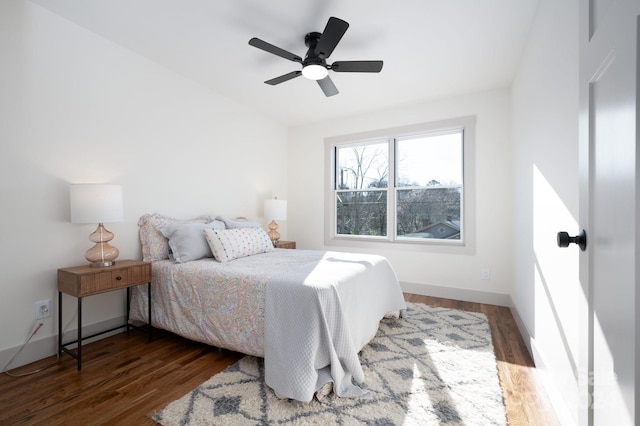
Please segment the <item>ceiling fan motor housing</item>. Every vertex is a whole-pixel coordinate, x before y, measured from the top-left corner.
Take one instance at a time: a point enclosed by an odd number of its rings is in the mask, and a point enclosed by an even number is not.
[[[302,63],[303,67],[309,65],[320,65],[328,68],[323,54],[316,52],[316,49],[319,41],[322,34],[317,32],[311,32],[305,35],[305,45],[309,48],[307,52],[304,60]]]

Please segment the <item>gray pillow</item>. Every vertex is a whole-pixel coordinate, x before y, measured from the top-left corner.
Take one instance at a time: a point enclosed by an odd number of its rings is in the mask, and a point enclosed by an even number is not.
[[[256,222],[239,219],[234,220],[221,216],[219,216],[215,219],[224,222],[227,229],[240,228],[256,228],[260,227],[260,223]]]
[[[169,242],[171,253],[175,261],[182,263],[189,261],[214,257],[205,237],[205,229],[225,229],[224,221],[214,220],[213,222],[205,223],[194,223],[166,225],[158,226],[157,228]]]

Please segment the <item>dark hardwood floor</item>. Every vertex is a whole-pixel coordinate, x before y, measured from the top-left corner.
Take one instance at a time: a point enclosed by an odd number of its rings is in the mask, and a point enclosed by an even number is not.
[[[145,333],[133,331],[128,334],[122,333],[83,346],[83,369],[78,373],[76,360],[65,354],[52,366],[39,373],[19,378],[11,377],[5,374],[0,374],[0,425],[155,425],[151,418],[154,412],[190,391],[213,375],[241,358],[241,354],[212,347],[184,339],[167,332],[154,331],[154,341],[148,344]],[[509,309],[497,306],[406,294],[406,301],[485,313],[489,320],[509,425],[558,425],[547,399],[537,383],[535,369]],[[34,370],[54,362],[55,356],[15,369],[12,373]]]

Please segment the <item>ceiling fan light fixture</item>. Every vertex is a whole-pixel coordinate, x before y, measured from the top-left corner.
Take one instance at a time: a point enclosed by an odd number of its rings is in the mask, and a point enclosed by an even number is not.
[[[315,64],[311,64],[306,66],[302,70],[302,75],[306,78],[312,80],[321,80],[328,76],[328,69],[322,65]]]

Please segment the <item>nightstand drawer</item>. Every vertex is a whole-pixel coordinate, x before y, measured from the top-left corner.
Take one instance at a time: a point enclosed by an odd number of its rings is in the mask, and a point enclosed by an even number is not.
[[[87,275],[80,277],[80,290],[86,294],[93,294],[128,286],[129,284],[128,270],[123,270],[119,271],[107,271],[99,273],[100,274]]]

